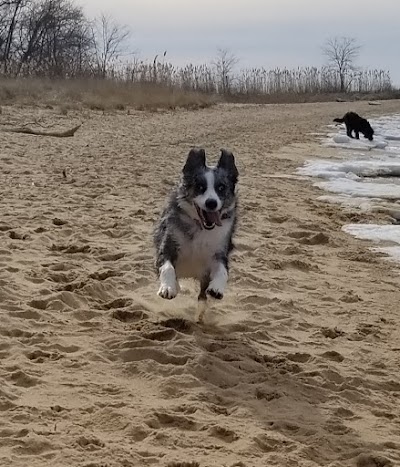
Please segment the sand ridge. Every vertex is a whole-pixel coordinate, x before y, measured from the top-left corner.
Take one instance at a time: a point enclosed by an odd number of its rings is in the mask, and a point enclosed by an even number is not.
[[[4,107],[0,120],[2,126],[36,125],[63,130],[85,121],[74,137],[64,139],[0,133],[0,465],[17,467],[70,466],[101,467],[154,465],[176,467],[340,466],[379,467],[400,464],[399,393],[399,269],[367,249],[368,243],[350,237],[339,230],[344,223],[376,218],[377,214],[361,214],[317,201],[319,191],[306,179],[293,176],[296,167],[309,157],[321,155],[323,149],[315,143],[315,133],[350,108],[364,115],[399,112],[400,102],[390,101],[370,108],[366,102],[256,106],[224,105],[195,112],[78,112],[61,115],[55,109]],[[205,147],[209,158],[216,160],[222,146],[234,151],[240,173],[240,221],[226,298],[213,306],[202,326],[195,323],[196,289],[189,281],[173,302],[157,298],[151,239],[152,226],[192,144]]]

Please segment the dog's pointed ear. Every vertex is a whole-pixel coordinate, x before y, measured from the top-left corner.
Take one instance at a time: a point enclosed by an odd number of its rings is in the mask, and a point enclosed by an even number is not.
[[[225,169],[229,174],[235,184],[236,182],[239,174],[235,164],[235,159],[233,153],[225,149],[221,149],[221,155],[219,160],[217,166],[218,167]]]
[[[205,150],[203,149],[191,149],[189,153],[185,164],[183,168],[183,174],[185,175],[190,173],[196,170],[196,169],[205,167],[206,163],[206,159]]]

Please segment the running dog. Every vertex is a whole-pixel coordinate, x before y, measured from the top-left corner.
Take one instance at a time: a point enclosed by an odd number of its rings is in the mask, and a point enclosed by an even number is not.
[[[222,148],[220,157],[216,166],[207,166],[205,149],[192,149],[189,153],[179,182],[173,190],[160,218],[155,227],[153,239],[156,252],[155,264],[160,283],[158,295],[165,299],[173,299],[179,293],[179,278],[192,278],[200,281],[200,292],[198,296],[199,321],[202,320],[206,307],[208,295],[215,299],[222,299],[228,278],[229,264],[229,256],[233,249],[232,238],[235,232],[237,216],[237,200],[236,187],[239,175],[233,154]]]
[[[373,140],[374,131],[367,120],[361,117],[355,112],[348,112],[341,118],[336,118],[332,121],[340,123],[345,123],[346,127],[347,136],[353,139],[352,132],[354,130],[356,139],[359,139],[359,133],[361,132],[364,136],[366,138],[371,141]]]

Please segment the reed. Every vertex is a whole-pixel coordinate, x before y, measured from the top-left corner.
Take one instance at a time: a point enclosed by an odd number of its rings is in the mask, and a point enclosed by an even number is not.
[[[50,78],[28,74],[19,78],[0,77],[0,105],[15,103],[30,104],[41,102],[47,105],[62,105],[64,109],[82,106],[97,110],[115,109],[120,110],[131,107],[143,110],[172,109],[180,108],[195,109],[207,107],[221,101],[236,102],[277,103],[325,101],[334,100],[339,95],[340,85],[339,76],[328,68],[305,67],[292,69],[288,68],[277,68],[270,70],[263,68],[245,68],[231,74],[228,81],[219,75],[215,66],[206,64],[199,65],[189,64],[179,67],[160,59],[156,56],[153,61],[135,60],[129,63],[124,62],[114,63],[101,78],[92,68],[68,78]],[[389,72],[378,70],[358,70],[348,77],[348,92],[353,98],[399,98],[399,91],[393,88]]]

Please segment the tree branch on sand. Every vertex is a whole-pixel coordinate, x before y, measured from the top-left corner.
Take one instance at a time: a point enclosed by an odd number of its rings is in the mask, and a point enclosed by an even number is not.
[[[9,132],[26,134],[39,136],[62,137],[72,137],[80,127],[81,127],[82,123],[70,129],[63,131],[47,131],[35,130],[27,127],[13,128],[5,128],[1,131]]]

